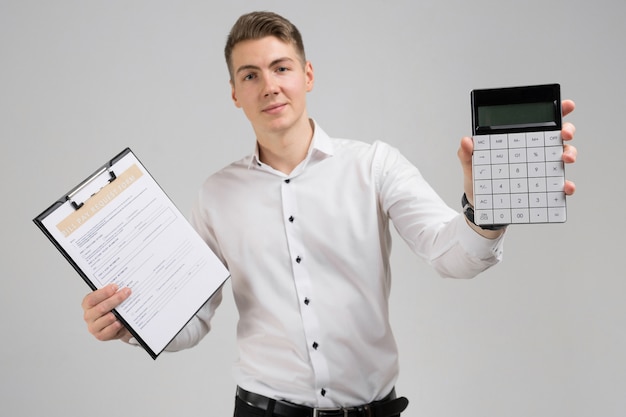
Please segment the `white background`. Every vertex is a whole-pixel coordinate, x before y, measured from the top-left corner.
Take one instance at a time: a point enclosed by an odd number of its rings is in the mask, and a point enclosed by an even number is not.
[[[577,194],[568,200],[567,224],[512,226],[505,241],[505,261],[472,281],[441,280],[397,238],[393,254],[392,319],[401,354],[401,375],[396,389],[411,400],[406,416],[621,417],[626,411],[626,288],[624,268],[624,145],[626,4],[620,0],[585,2],[549,1],[338,1],[287,2],[269,1],[59,1],[0,0],[0,112],[2,217],[0,313],[0,414],[8,416],[231,416],[235,386],[229,370],[236,353],[234,338],[237,315],[229,289],[215,318],[212,332],[197,348],[153,360],[143,351],[117,342],[99,343],[85,330],[80,303],[88,288],[33,223],[32,218],[124,147],[130,146],[182,211],[186,214],[204,177],[253,150],[254,136],[243,114],[232,105],[222,48],[228,31],[240,13],[261,9],[278,11],[299,26],[316,73],[316,85],[309,97],[309,112],[329,134],[369,141],[384,139],[402,150],[452,207],[459,207],[462,181],[456,153],[460,137],[471,134],[469,98],[470,89],[559,82],[564,97],[577,101],[577,110],[569,119],[577,125],[578,164],[566,167],[567,176],[578,184]]]

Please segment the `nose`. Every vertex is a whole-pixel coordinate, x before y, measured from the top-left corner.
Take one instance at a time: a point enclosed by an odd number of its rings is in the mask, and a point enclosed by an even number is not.
[[[269,74],[264,77],[264,87],[263,91],[264,97],[269,97],[269,96],[278,94],[279,90],[278,84],[274,78],[271,74]]]

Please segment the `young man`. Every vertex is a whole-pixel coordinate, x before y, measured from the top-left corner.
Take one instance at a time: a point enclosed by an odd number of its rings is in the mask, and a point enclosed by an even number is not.
[[[414,252],[428,261],[443,277],[473,277],[501,260],[503,230],[484,230],[468,221],[463,214],[446,206],[415,168],[395,149],[382,142],[367,143],[329,137],[307,113],[306,95],[314,86],[313,65],[306,60],[302,40],[297,28],[279,15],[263,12],[244,15],[234,24],[225,48],[234,104],[244,111],[256,134],[255,153],[228,166],[207,179],[193,208],[192,222],[198,232],[229,269],[234,296],[240,316],[237,331],[239,357],[234,369],[237,388],[235,416],[399,416],[408,403],[405,398],[396,398],[394,388],[398,373],[397,351],[388,318],[388,299],[390,288],[390,221]],[[82,302],[89,331],[100,340],[121,339],[130,341],[130,335],[109,311],[130,296],[130,289],[112,285],[87,295]],[[218,292],[167,348],[172,351],[194,346],[210,330],[210,320],[222,297]],[[463,167],[465,191],[470,204],[473,200],[471,172],[472,139],[463,137],[458,155]],[[565,144],[564,161],[575,162],[576,148]],[[561,134],[565,140],[573,139],[574,127],[566,123]],[[573,111],[573,101],[563,101],[564,114]],[[572,195],[575,184],[567,181],[564,192]]]

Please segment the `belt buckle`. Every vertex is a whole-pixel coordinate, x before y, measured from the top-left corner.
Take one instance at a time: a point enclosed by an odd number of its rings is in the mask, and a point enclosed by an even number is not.
[[[353,410],[353,408],[346,408],[340,407],[342,408],[313,408],[313,413],[312,417],[338,417],[341,415],[338,413],[342,413],[343,417],[349,417],[349,411]]]

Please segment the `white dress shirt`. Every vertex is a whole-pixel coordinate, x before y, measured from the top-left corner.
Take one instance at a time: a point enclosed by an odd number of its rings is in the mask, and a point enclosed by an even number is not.
[[[360,405],[385,397],[394,386],[398,373],[398,354],[389,321],[388,302],[390,290],[390,221],[413,251],[425,259],[444,277],[470,278],[501,260],[502,238],[491,240],[481,237],[467,225],[463,215],[447,206],[426,182],[418,170],[394,148],[382,142],[367,143],[330,137],[316,124],[313,139],[306,159],[287,175],[260,162],[256,153],[230,165],[208,178],[202,187],[192,213],[192,224],[229,269],[234,297],[240,316],[237,328],[238,358],[234,366],[235,383],[248,391],[311,406],[328,407]],[[195,345],[210,330],[210,319],[222,298],[218,292],[169,345],[167,350],[178,350]]]

